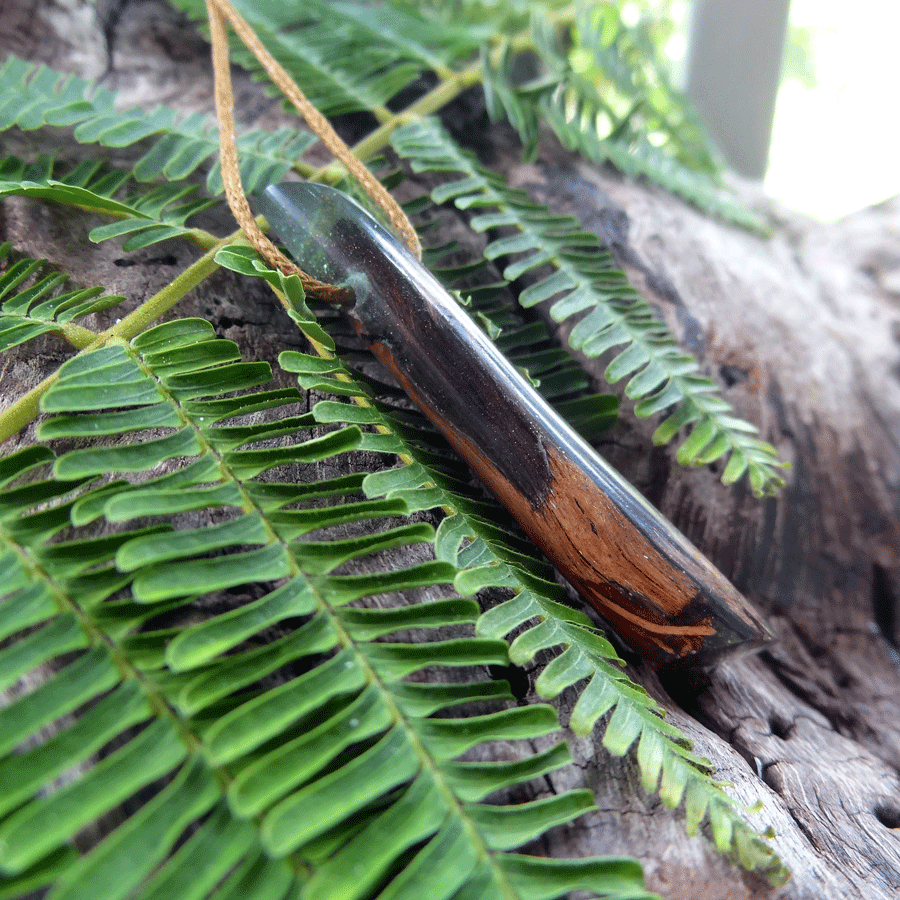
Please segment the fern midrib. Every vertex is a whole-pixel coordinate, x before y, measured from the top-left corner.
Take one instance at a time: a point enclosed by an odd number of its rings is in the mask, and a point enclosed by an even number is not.
[[[481,66],[474,64],[453,74],[401,112],[394,113],[369,135],[354,145],[353,152],[362,160],[370,159],[387,147],[391,133],[402,125],[438,111],[470,87],[481,82]],[[320,169],[311,175],[310,180],[319,181],[335,181],[333,163]]]
[[[242,499],[241,514],[258,516],[269,539],[265,546],[280,544],[289,564],[288,579],[301,578],[309,591],[316,599],[319,614],[326,614],[337,639],[336,643],[341,649],[352,648],[355,660],[367,683],[376,687],[381,701],[389,711],[394,724],[401,727],[419,759],[446,802],[451,814],[457,816],[481,858],[490,862],[496,884],[501,887],[507,900],[520,900],[502,867],[495,863],[494,851],[488,846],[443,775],[436,760],[409,722],[409,718],[400,707],[385,682],[360,649],[363,642],[356,640],[345,626],[335,608],[316,584],[316,580],[303,571],[291,551],[290,542],[280,537],[268,520],[265,511],[246,489],[242,480],[236,476],[218,449],[206,439],[202,431],[184,411],[179,399],[172,394],[143,362],[139,355],[131,351],[132,356],[145,375],[154,379],[167,400],[178,412],[185,426],[191,428],[200,448],[198,456],[209,454],[215,459],[223,479],[234,483]],[[212,768],[225,790],[234,779],[226,765]],[[182,724],[178,731],[190,737],[189,748],[200,751],[203,743]],[[176,718],[161,696],[154,691],[152,696],[171,718]],[[259,825],[264,812],[252,817]],[[295,851],[291,856],[301,860],[300,851]],[[141,686],[153,690],[140,677]],[[390,433],[386,427],[382,426],[383,433]],[[311,865],[303,860],[307,869]],[[362,405],[371,406],[366,400]]]
[[[403,728],[406,737],[420,761],[422,770],[426,770],[448,807],[450,816],[456,816],[480,858],[488,861],[494,874],[494,883],[501,888],[506,900],[521,900],[520,896],[514,889],[502,867],[496,864],[495,853],[487,844],[444,777],[437,762],[414,729],[409,725],[408,718],[398,704],[382,678],[360,650],[360,642],[353,638],[327,600],[297,566],[298,574],[303,575],[319,604],[320,610],[326,612],[338,637],[338,642],[342,648],[352,647],[356,660],[368,684],[376,687],[383,704],[389,709],[393,722]],[[293,556],[289,553],[292,564],[296,566]]]

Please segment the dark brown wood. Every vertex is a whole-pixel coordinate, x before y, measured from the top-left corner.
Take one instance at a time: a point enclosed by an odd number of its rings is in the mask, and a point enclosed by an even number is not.
[[[385,367],[565,577],[638,654],[656,664],[711,664],[729,650],[764,646],[773,636],[761,618],[718,570],[561,419],[485,335],[433,275],[368,214],[346,196],[326,185],[288,183],[270,186],[259,196],[260,207],[301,267],[320,278],[352,286],[356,304],[342,308]]]

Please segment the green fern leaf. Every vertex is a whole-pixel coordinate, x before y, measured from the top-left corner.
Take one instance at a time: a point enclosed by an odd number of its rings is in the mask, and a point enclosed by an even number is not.
[[[506,117],[520,134],[527,158],[534,154],[539,118],[547,122],[565,146],[598,163],[610,162],[624,173],[649,178],[711,214],[753,230],[762,230],[761,223],[723,188],[719,174],[722,163],[688,100],[672,87],[657,58],[655,44],[642,32],[642,26],[625,26],[614,6],[579,8],[567,41],[560,40],[546,16],[535,12],[530,23],[534,47],[545,71],[521,85],[514,82],[515,57],[508,52],[485,66],[485,83],[489,98],[488,109],[495,121]]]
[[[398,41],[395,34],[377,27],[377,19],[361,23],[357,18],[318,0],[305,3],[301,11],[273,0],[256,0],[252,3],[235,2],[235,7],[253,28],[271,53],[302,88],[307,97],[323,114],[330,115],[352,112],[382,110],[387,101],[412,82],[422,69],[418,48],[407,40]],[[232,53],[234,60],[255,74],[261,71],[258,61],[237,39],[232,39]],[[206,21],[205,6],[197,0],[174,0],[174,5],[203,26]],[[429,54],[451,55],[441,50],[441,41],[428,39]],[[422,28],[418,39],[427,40],[428,30]]]
[[[501,864],[520,894],[530,900],[549,900],[558,895],[559,878],[565,878],[569,890],[596,890],[612,900],[652,900],[656,895],[635,888],[636,865],[634,861],[626,858],[612,858],[602,861],[561,859],[557,860],[548,860],[518,856],[503,856]]]
[[[49,200],[115,216],[120,221],[92,229],[90,239],[97,242],[114,237],[129,235],[122,245],[125,251],[140,249],[168,238],[190,235],[191,229],[184,225],[188,218],[217,204],[213,199],[185,199],[197,190],[196,185],[162,185],[149,192],[122,199],[115,199],[129,179],[127,173],[111,172],[104,173],[100,163],[88,162],[82,163],[58,178],[53,178],[53,162],[44,156],[29,166],[13,156],[0,160],[0,196],[21,195]]]
[[[154,143],[132,170],[137,179],[147,181],[162,177],[170,181],[182,181],[203,165],[213,160],[207,179],[207,189],[211,195],[218,196],[224,191],[218,160],[218,132],[211,121],[197,114],[185,116],[160,105],[150,112],[137,109],[117,111],[113,93],[90,82],[29,63],[11,55],[0,69],[0,131],[16,126],[26,131],[48,126],[73,128],[76,141],[117,148],[127,147],[147,138],[155,138]],[[286,129],[275,132],[256,130],[236,136],[243,185],[248,192],[282,177],[315,140],[310,135]]]
[[[294,536],[336,521],[364,523],[408,509],[404,500],[357,501],[358,476],[299,484],[278,469],[320,461],[365,442],[357,424],[310,437],[311,417],[231,425],[231,416],[295,403],[298,393],[266,391],[258,366],[238,360],[231,342],[216,340],[208,324],[191,319],[155,327],[129,343],[113,342],[67,361],[43,399],[48,434],[71,441],[97,422],[122,443],[110,448],[75,447],[55,460],[45,452],[19,453],[0,462],[0,562],[5,630],[15,640],[0,652],[0,683],[28,675],[41,684],[0,712],[0,775],[10,813],[0,825],[0,892],[53,884],[53,897],[202,896],[233,896],[251,886],[304,887],[307,896],[367,897],[381,881],[398,897],[439,847],[457,846],[462,864],[454,877],[462,891],[484,881],[490,894],[519,895],[516,885],[531,870],[548,897],[565,893],[573,876],[511,853],[498,861],[491,848],[509,850],[590,808],[590,796],[579,791],[516,807],[478,805],[486,785],[514,787],[568,761],[559,747],[521,765],[468,769],[456,757],[490,740],[530,740],[559,728],[551,707],[503,708],[477,716],[449,712],[476,699],[509,698],[494,682],[442,685],[406,683],[404,677],[432,665],[476,667],[506,663],[506,642],[470,636],[477,606],[454,598],[390,610],[348,607],[356,598],[453,581],[458,569],[446,559],[361,577],[331,574],[343,561],[436,538],[427,525],[396,525],[357,537],[298,542]],[[153,629],[153,618],[218,589],[257,584],[263,595],[254,603],[177,628]],[[64,850],[74,834],[158,778],[166,786],[84,856]],[[81,708],[55,735],[23,756],[9,753],[46,723]],[[373,639],[437,626],[462,631],[459,636],[418,644]],[[124,406],[137,414],[164,405],[176,415],[138,429],[115,409]],[[217,524],[185,529],[178,516],[213,505],[225,516]],[[304,620],[279,639],[254,649],[252,641],[265,627]],[[75,522],[92,523],[99,513],[114,530],[108,537],[82,537]],[[64,787],[48,793],[46,786],[74,761],[82,764]],[[599,859],[592,875],[576,883],[605,892]],[[60,671],[40,681],[32,670],[50,660]],[[91,755],[112,739],[119,747],[99,763]],[[627,884],[641,891],[640,869],[631,864]],[[264,681],[276,669],[292,673],[280,683]],[[273,437],[294,442],[262,450]],[[173,471],[159,475],[160,463],[175,460]],[[149,515],[156,525],[132,528]],[[127,470],[132,480],[107,476]]]
[[[479,232],[502,227],[516,229],[512,235],[490,241],[484,251],[487,258],[519,257],[505,266],[504,276],[512,281],[543,265],[550,264],[557,271],[524,290],[519,298],[524,307],[555,298],[549,312],[557,322],[584,313],[570,333],[570,344],[589,356],[597,356],[615,346],[627,345],[608,365],[605,377],[613,383],[629,375],[625,395],[637,401],[635,411],[640,416],[649,416],[679,404],[653,435],[656,443],[668,443],[683,426],[694,425],[691,434],[678,453],[680,463],[699,466],[730,454],[722,479],[729,483],[747,473],[754,492],[763,497],[774,492],[784,483],[776,469],[781,466],[774,448],[752,436],[756,429],[729,415],[730,406],[712,393],[716,386],[708,377],[697,374],[698,364],[682,350],[646,302],[612,264],[612,257],[601,248],[595,235],[584,231],[575,218],[554,215],[517,189],[508,186],[459,147],[435,121],[426,119],[406,125],[393,134],[393,146],[419,171],[451,172],[459,177],[434,189],[430,195],[438,204],[452,199],[458,208],[478,210],[470,225]]]
[[[24,258],[8,265],[11,243],[0,244],[0,266],[7,266],[0,276],[0,352],[22,344],[42,334],[55,333],[70,337],[77,343],[82,335],[68,327],[74,320],[112,307],[125,300],[122,296],[105,295],[100,287],[61,291],[67,281],[64,275],[47,272],[46,262]]]

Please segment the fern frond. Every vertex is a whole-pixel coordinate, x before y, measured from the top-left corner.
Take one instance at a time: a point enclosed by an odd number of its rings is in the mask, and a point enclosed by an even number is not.
[[[357,374],[338,362],[291,351],[280,354],[281,367],[296,374],[303,388],[362,399],[364,408],[325,400],[314,406],[313,415],[323,425],[371,424],[390,434],[388,441],[363,443],[368,449],[400,455],[412,463],[366,476],[362,486],[368,497],[402,500],[411,511],[441,508],[446,514],[435,537],[435,554],[458,569],[453,584],[465,596],[487,587],[504,587],[514,591],[514,596],[480,616],[476,632],[497,639],[518,633],[510,648],[510,659],[518,665],[531,664],[541,649],[558,653],[538,678],[535,689],[549,700],[572,686],[580,692],[569,726],[578,734],[589,734],[601,718],[608,715],[602,743],[612,754],[623,755],[633,747],[645,790],[658,793],[669,808],[686,802],[688,831],[693,834],[707,816],[718,847],[739,854],[747,868],[763,870],[776,881],[784,877],[783,866],[768,844],[746,824],[723,788],[710,777],[710,763],[692,753],[684,736],[664,719],[662,710],[650,696],[621,672],[618,654],[584,614],[569,608],[548,564],[514,548],[520,542],[496,521],[497,508],[473,496],[464,471],[454,471],[453,463],[443,459],[436,467],[431,443],[422,438],[433,430],[423,416],[382,405],[371,406],[371,396],[361,385]],[[239,257],[249,258],[251,251],[242,251]],[[486,294],[495,300],[493,289]]]
[[[94,334],[71,324],[77,319],[112,307],[123,301],[124,297],[104,294],[102,287],[95,287],[62,291],[67,280],[64,275],[49,271],[45,261],[23,258],[9,265],[8,258],[12,247],[10,243],[0,244],[0,273],[0,353],[43,334],[54,333],[62,335],[78,346],[91,339]]]
[[[446,896],[448,889],[485,897],[556,897],[575,887],[612,897],[645,896],[638,864],[625,860],[587,860],[570,869],[509,852],[592,807],[590,792],[577,791],[511,806],[482,802],[493,791],[517,786],[570,760],[559,744],[526,763],[467,763],[457,757],[488,741],[532,739],[558,730],[556,714],[549,706],[496,707],[509,693],[495,682],[431,684],[403,680],[427,667],[505,664],[507,643],[470,634],[479,609],[471,600],[451,597],[388,610],[353,608],[357,598],[452,583],[459,569],[444,559],[360,576],[339,574],[344,561],[435,539],[428,525],[396,523],[372,534],[372,522],[405,514],[404,499],[357,500],[358,477],[317,480],[316,463],[367,443],[357,424],[314,435],[307,413],[274,421],[232,422],[252,410],[285,408],[301,399],[297,391],[267,391],[268,367],[244,361],[201,320],[182,320],[155,327],[129,343],[115,341],[67,361],[45,396],[40,434],[69,441],[96,431],[117,437],[117,445],[76,447],[59,456],[30,450],[0,460],[0,581],[3,599],[0,632],[17,639],[0,652],[0,683],[27,677],[38,685],[0,712],[0,781],[8,814],[0,823],[0,896],[52,884],[52,897],[247,897],[264,888],[279,897],[302,888],[307,897],[363,897]],[[154,619],[215,591],[253,587],[259,599],[183,627],[159,629]],[[75,835],[139,790],[149,796],[101,844],[80,854],[71,846]],[[445,881],[421,875],[452,847],[454,868]],[[185,527],[184,512],[218,508],[217,524]],[[450,629],[438,639],[411,645],[397,633]],[[289,621],[293,627],[274,642],[253,646],[263,630]],[[110,526],[106,538],[81,530],[101,515]],[[38,730],[59,719],[53,737],[33,743]],[[466,706],[477,700],[493,704],[474,717]],[[400,440],[389,434],[381,450],[403,449]],[[33,670],[47,662],[56,672],[40,678]],[[93,756],[102,745],[113,748],[98,762]],[[294,478],[298,465],[312,480]],[[343,534],[321,531],[340,523]]]
[[[475,231],[514,228],[514,234],[489,241],[483,254],[489,259],[518,257],[506,265],[503,276],[512,281],[546,264],[556,271],[530,285],[518,298],[525,307],[553,299],[549,312],[555,321],[563,321],[577,314],[584,314],[571,331],[569,344],[589,356],[597,356],[621,344],[628,345],[606,366],[605,377],[612,384],[629,375],[624,394],[635,402],[636,415],[646,418],[679,404],[655,431],[654,442],[662,444],[672,440],[683,426],[693,426],[677,457],[682,464],[703,465],[728,455],[722,478],[728,484],[747,474],[754,492],[764,497],[784,484],[776,470],[780,465],[774,447],[753,437],[756,428],[730,415],[731,406],[714,394],[716,384],[698,372],[698,363],[681,349],[667,328],[613,262],[594,234],[585,231],[574,217],[555,215],[480,165],[472,155],[462,150],[435,120],[425,119],[409,124],[395,132],[391,141],[399,154],[409,160],[414,170],[452,174],[457,178],[431,190],[432,199],[440,204],[451,199],[458,208],[477,211],[470,224]]]
[[[360,21],[350,7],[333,9],[330,3],[311,0],[300,9],[274,0],[255,0],[251,3],[234,2],[234,6],[253,28],[271,53],[302,88],[307,97],[323,114],[330,115],[360,111],[383,112],[386,103],[419,75],[424,65],[420,47],[409,42],[410,27],[405,28],[406,38],[400,41],[394,29],[382,29],[372,16]],[[427,43],[427,56],[437,56],[446,67],[459,52],[459,34],[454,42],[443,44],[433,30],[419,29],[418,41]],[[259,76],[262,70],[254,56],[236,38],[231,41],[233,59]],[[174,5],[203,26],[206,21],[205,6],[198,0],[174,0]]]
[[[122,246],[125,251],[137,250],[170,238],[190,235],[193,230],[185,225],[188,218],[215,205],[217,201],[203,198],[189,199],[197,190],[197,186],[183,184],[161,185],[148,192],[141,192],[122,197],[123,191],[135,190],[127,172],[106,171],[100,162],[86,162],[54,177],[54,162],[48,157],[42,157],[30,165],[14,157],[0,158],[0,197],[15,195],[35,197],[113,216],[119,221],[94,228],[88,236],[96,243],[110,238],[128,236]]]
[[[208,192],[215,197],[224,192],[218,158],[218,132],[212,121],[198,114],[185,115],[160,105],[148,112],[138,109],[117,111],[113,93],[91,82],[10,56],[0,69],[0,131],[16,126],[25,131],[50,126],[73,128],[76,141],[116,148],[127,147],[148,138],[156,139],[131,170],[137,180],[148,181],[161,178],[175,182],[184,180],[205,164],[212,162],[206,181]],[[256,129],[237,135],[237,145],[244,188],[249,192],[282,177],[315,141],[310,135],[289,129],[272,132]]]
[[[357,29],[361,26],[367,29],[371,40],[391,48],[401,58],[416,61],[425,69],[440,73],[444,69],[469,59],[477,53],[480,45],[491,36],[493,28],[485,22],[480,28],[462,27],[458,19],[438,20],[430,15],[426,18],[421,4],[411,4],[404,10],[399,3],[393,3],[389,16],[384,15],[378,8],[340,1],[327,4],[332,16],[339,16],[343,27]],[[323,5],[317,5],[317,10],[321,10]]]
[[[649,17],[642,17],[635,25],[625,25],[619,11],[612,6],[600,8],[579,7],[571,31],[571,45],[567,48],[559,47],[542,21],[533,23],[542,58],[553,71],[567,69],[584,85],[591,83],[607,89],[590,105],[604,108],[621,118],[613,124],[632,139],[642,135],[655,138],[660,151],[696,173],[707,176],[706,187],[720,187],[719,174],[725,163],[703,127],[696,111],[686,97],[675,88],[660,58],[658,46],[647,34]],[[631,113],[633,117],[622,118],[622,113]]]
[[[530,25],[535,49],[544,70],[525,83],[517,83],[514,75],[516,58],[508,46],[495,60],[485,57],[485,85],[489,111],[493,120],[508,119],[519,133],[528,159],[535,154],[538,120],[546,121],[566,147],[597,163],[610,162],[623,173],[649,178],[708,213],[753,230],[762,230],[761,223],[724,188],[719,173],[724,166],[688,100],[672,87],[656,57],[657,50],[638,28],[624,25],[614,5],[579,8],[566,41],[562,42],[543,13],[534,12]]]
[[[580,693],[569,724],[576,733],[588,735],[607,714],[602,744],[616,756],[634,749],[644,789],[658,794],[671,809],[685,802],[691,835],[707,815],[718,847],[741,853],[744,866],[763,871],[776,880],[784,877],[782,864],[766,841],[749,827],[722,787],[710,775],[710,763],[692,752],[680,731],[667,722],[658,704],[618,668],[623,664],[610,643],[597,631],[586,616],[566,605],[562,589],[554,582],[547,564],[513,550],[514,540],[481,501],[474,500],[463,483],[436,470],[417,443],[405,440],[402,451],[416,462],[367,476],[362,486],[368,496],[402,499],[411,510],[441,508],[448,513],[438,529],[435,546],[439,557],[460,569],[453,583],[463,595],[491,586],[511,589],[516,595],[481,615],[476,632],[494,639],[517,633],[510,647],[510,659],[519,666],[531,664],[542,649],[558,652],[536,681],[536,691],[549,700],[572,686]],[[316,358],[288,352],[281,357],[282,366],[301,375],[301,382],[327,392],[329,376],[320,376],[313,382],[303,380],[317,365]],[[354,407],[322,401],[313,410],[316,419],[324,423],[355,421],[341,412]],[[388,412],[368,420],[403,434]],[[330,377],[351,375],[349,370],[331,370]],[[412,431],[429,428],[423,419]]]

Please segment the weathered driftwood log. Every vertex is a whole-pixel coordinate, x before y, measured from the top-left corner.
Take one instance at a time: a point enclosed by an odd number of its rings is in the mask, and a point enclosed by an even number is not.
[[[668,898],[891,898],[900,895],[900,519],[900,202],[887,203],[832,225],[816,225],[757,200],[774,225],[775,237],[767,240],[708,219],[662,190],[574,160],[547,141],[537,163],[523,166],[507,147],[509,134],[497,128],[487,136],[492,165],[556,209],[574,213],[605,240],[632,280],[725,389],[725,396],[794,464],[781,497],[760,503],[744,487],[724,488],[714,470],[686,471],[674,463],[674,449],[648,449],[652,424],[630,417],[600,446],[603,454],[673,520],[743,592],[769,613],[782,639],[768,653],[724,664],[702,681],[658,675],[644,666],[632,670],[745,803],[763,802],[753,822],[776,829],[776,846],[795,876],[780,892],[720,859],[705,837],[686,838],[680,816],[643,794],[631,760],[611,760],[597,738],[573,741],[577,764],[556,777],[555,788],[589,785],[597,794],[600,812],[552,833],[545,850],[563,856],[628,852],[644,859],[650,886]],[[165,102],[209,109],[212,95],[204,44],[164,4],[148,2],[77,4],[7,2],[3,8],[0,48],[104,81],[135,103]],[[194,252],[174,242],[125,256],[113,243],[89,245],[85,218],[19,199],[3,202],[0,235],[26,254],[49,257],[83,284],[102,283],[139,301],[163,286]],[[199,288],[177,312],[207,317],[250,358],[267,358],[297,342],[295,329],[266,294],[222,274]],[[41,354],[12,355],[0,375],[0,394],[6,403],[58,366],[63,348],[48,339]],[[282,113],[246,79],[237,86],[241,119],[271,125]]]

